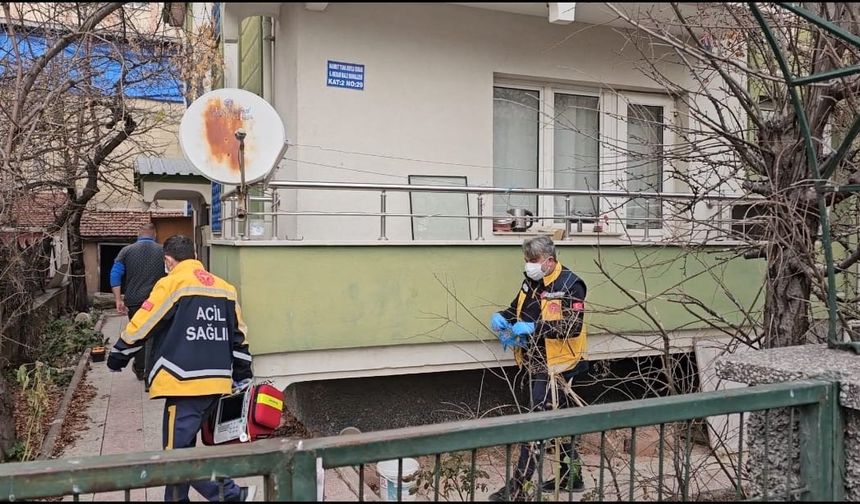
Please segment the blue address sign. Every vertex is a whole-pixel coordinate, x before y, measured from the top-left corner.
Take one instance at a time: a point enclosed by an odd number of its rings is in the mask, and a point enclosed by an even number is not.
[[[327,86],[360,90],[364,90],[364,84],[365,66],[361,64],[349,63],[327,60]]]

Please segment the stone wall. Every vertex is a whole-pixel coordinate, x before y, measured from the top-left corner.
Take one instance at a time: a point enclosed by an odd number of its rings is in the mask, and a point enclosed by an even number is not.
[[[844,499],[851,501],[860,501],[860,356],[841,350],[828,349],[826,345],[805,345],[747,352],[720,358],[716,363],[716,371],[719,378],[751,385],[762,385],[812,379],[839,382],[839,401],[844,422],[844,440],[843,444],[844,466],[835,470],[844,474]],[[765,448],[765,424],[763,412],[748,415],[745,425],[747,439],[748,457],[745,465],[749,473],[752,498],[762,497],[765,472],[767,472],[767,493],[774,499],[784,500],[786,479],[791,477],[791,487],[796,488],[802,486],[800,474],[799,416],[795,410],[790,447],[788,433],[791,414],[787,408],[769,411],[770,434],[767,455]]]
[[[48,289],[42,295],[37,296],[33,304],[33,309],[26,315],[22,317],[8,330],[5,338],[0,341],[0,356],[2,356],[1,369],[7,366],[15,366],[29,359],[31,349],[36,347],[47,323],[57,318],[66,305],[67,287]]]
[[[33,309],[28,315],[21,317],[0,341],[0,371],[27,361],[31,354],[30,350],[37,347],[41,336],[48,322],[55,319],[65,305],[66,299],[66,287],[49,289],[35,300]],[[4,461],[15,442],[15,430],[13,414],[13,401],[10,387],[0,372],[0,462]]]

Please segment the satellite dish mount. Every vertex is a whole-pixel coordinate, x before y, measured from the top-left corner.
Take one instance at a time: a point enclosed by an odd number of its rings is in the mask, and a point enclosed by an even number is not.
[[[235,186],[236,206],[235,217],[245,221],[240,232],[243,239],[250,239],[249,198],[249,186],[257,182],[269,179],[286,152],[288,147],[284,125],[279,115],[271,105],[256,94],[240,89],[226,88],[208,92],[193,102],[184,113],[179,132],[180,146],[187,159],[206,177],[212,181],[226,185]],[[233,196],[228,192],[223,199]]]
[[[245,138],[247,134],[244,129],[240,128],[235,131],[234,134],[239,143],[238,156],[238,162],[240,174],[240,184],[237,190],[238,203],[237,214],[237,218],[244,219],[246,218],[248,205],[247,196],[247,188],[245,178],[244,156],[245,152]]]

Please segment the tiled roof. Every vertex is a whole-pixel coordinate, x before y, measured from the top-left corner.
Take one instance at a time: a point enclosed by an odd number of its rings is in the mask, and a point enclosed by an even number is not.
[[[49,226],[54,222],[67,198],[64,193],[57,191],[54,192],[48,191],[33,194],[31,198],[24,198],[15,200],[12,205],[11,211],[9,216],[12,222],[7,224],[19,228],[45,228]]]
[[[81,222],[81,236],[85,238],[108,237],[135,237],[143,224],[158,218],[183,216],[183,212],[166,210],[153,212],[133,210],[88,210],[84,212]],[[17,201],[13,206],[12,215],[16,222],[18,228],[45,228],[51,225],[54,221],[66,199],[66,195],[62,193],[41,192],[35,194],[29,199]]]
[[[172,158],[152,156],[138,156],[135,161],[135,169],[139,174],[168,175],[190,175],[203,176],[203,174],[199,171],[185,158]]]
[[[172,217],[183,216],[183,211],[162,211],[156,212],[134,211],[92,211],[88,210],[84,213],[81,223],[81,237],[85,238],[104,237],[135,237],[142,226],[154,219],[165,217]]]

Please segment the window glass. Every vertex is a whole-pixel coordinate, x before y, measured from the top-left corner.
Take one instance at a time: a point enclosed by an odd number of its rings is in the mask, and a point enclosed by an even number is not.
[[[538,91],[499,87],[494,87],[493,126],[493,185],[497,187],[512,188],[538,188],[539,125],[540,95]],[[505,215],[509,208],[523,207],[537,214],[537,196],[525,195],[493,195],[493,216]]]
[[[663,108],[659,106],[629,104],[627,108],[627,189],[632,192],[662,192],[663,168]],[[626,206],[627,227],[633,229],[645,229],[646,223],[650,229],[661,229],[662,203],[656,198],[634,198]]]
[[[599,106],[597,97],[555,93],[554,103],[554,142],[553,146],[554,158],[553,169],[554,189],[599,190]],[[599,211],[599,198],[595,196],[573,196],[571,200],[571,211],[574,216],[595,218]],[[555,216],[563,216],[566,211],[565,196],[555,197],[554,210]]]

